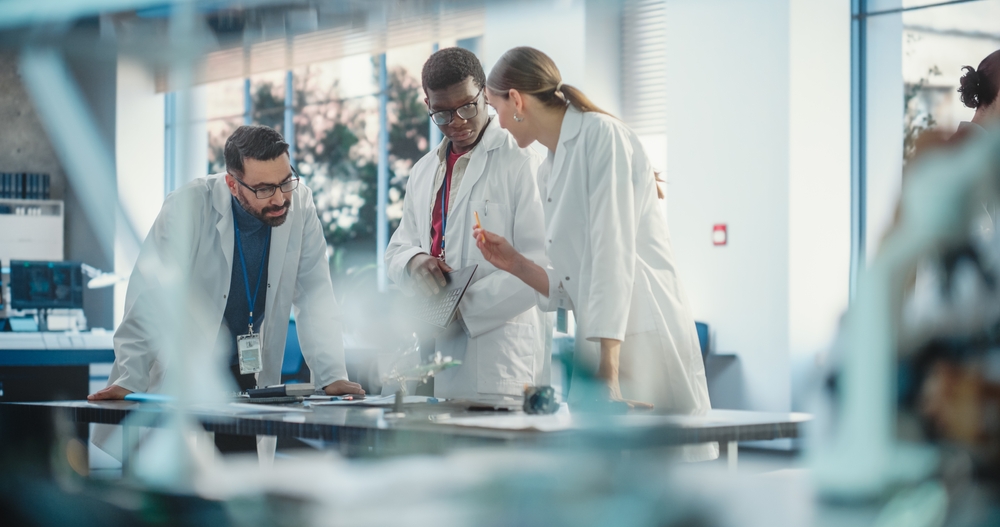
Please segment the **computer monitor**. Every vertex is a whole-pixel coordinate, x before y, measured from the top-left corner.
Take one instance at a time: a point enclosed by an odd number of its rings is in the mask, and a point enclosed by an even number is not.
[[[10,267],[10,307],[16,310],[29,309],[50,309],[83,308],[83,280],[81,262],[57,262],[12,260]]]

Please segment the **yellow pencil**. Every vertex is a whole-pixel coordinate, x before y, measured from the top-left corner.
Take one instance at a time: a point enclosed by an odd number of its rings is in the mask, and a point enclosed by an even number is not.
[[[474,213],[476,221],[476,227],[480,229],[482,229],[480,221],[478,214],[478,211],[474,211]],[[480,238],[480,239],[484,244],[485,242],[485,235],[481,233]]]

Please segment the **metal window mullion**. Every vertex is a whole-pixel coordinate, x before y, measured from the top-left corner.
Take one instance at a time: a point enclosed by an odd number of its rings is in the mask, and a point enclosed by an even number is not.
[[[164,113],[165,125],[164,148],[164,198],[176,188],[176,171],[176,93],[171,91],[164,93]]]
[[[251,125],[253,121],[252,110],[253,112],[253,105],[251,89],[251,81],[249,77],[244,78],[244,88],[243,92],[244,100],[244,106],[243,125]]]
[[[440,129],[428,118],[429,131],[428,140],[428,151],[433,151],[436,146],[442,141],[443,135]],[[439,50],[439,43],[435,42],[432,47],[432,52],[435,53]]]
[[[295,165],[296,145],[294,123],[293,119],[294,115],[294,98],[293,75],[292,70],[288,70],[286,74],[284,110],[284,137],[289,146],[288,154],[290,162],[294,168]]]
[[[849,298],[852,303],[856,295],[858,278],[866,264],[866,203],[867,199],[866,148],[867,132],[866,128],[867,74],[867,0],[852,0],[854,15],[851,22],[851,51],[852,55],[851,90],[852,133],[851,208],[851,247],[849,289]]]
[[[931,4],[907,7],[902,7],[871,12],[868,12],[867,9],[855,12],[855,18],[862,17],[869,17],[904,13],[945,6],[966,3],[982,1],[984,0],[948,0]]]
[[[387,289],[387,279],[385,261],[385,253],[388,242],[387,204],[388,198],[388,151],[389,147],[388,140],[387,110],[388,98],[386,53],[380,53],[379,58],[379,121],[378,144],[377,187],[377,224],[376,229],[378,284],[378,290],[384,293]]]

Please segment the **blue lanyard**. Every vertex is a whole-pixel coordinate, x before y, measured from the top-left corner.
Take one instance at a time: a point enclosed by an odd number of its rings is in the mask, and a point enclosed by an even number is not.
[[[444,181],[442,182],[441,199],[440,197],[442,222],[441,243],[441,256],[443,259],[445,252],[445,238],[447,218],[446,200],[448,183],[448,175],[446,171]]]
[[[244,254],[240,237],[240,233],[235,208],[233,214],[236,242],[243,274],[247,300],[249,303],[249,332],[253,334],[253,310],[256,304],[256,299],[258,295],[266,258],[268,252],[271,227],[267,227],[264,250],[263,249],[257,283],[252,299],[250,293],[248,274],[246,266]]]

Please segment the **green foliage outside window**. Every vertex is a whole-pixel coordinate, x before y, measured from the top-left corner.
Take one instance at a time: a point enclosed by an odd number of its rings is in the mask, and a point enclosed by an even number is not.
[[[376,248],[377,164],[377,132],[378,114],[377,95],[342,100],[337,85],[320,88],[316,73],[307,69],[293,78],[293,117],[296,148],[294,162],[304,181],[311,188],[328,245],[332,249],[331,269],[335,277],[349,275],[373,267]],[[388,70],[389,175],[390,181],[388,211],[390,235],[400,222],[406,178],[412,165],[428,151],[428,116],[423,101],[424,95],[417,79],[402,67]],[[260,82],[251,88],[254,122],[275,128],[289,139],[284,129],[284,99],[281,88],[270,82]],[[212,172],[224,171],[223,147],[228,132],[210,138],[210,163]]]
[[[930,77],[942,74],[937,66],[933,66],[928,71],[926,75],[913,84],[906,84],[904,88],[904,163],[909,161],[914,155],[917,142],[921,134],[935,127],[937,123],[926,102],[921,99],[928,87]]]

